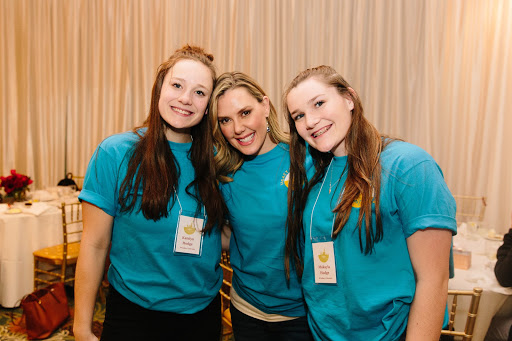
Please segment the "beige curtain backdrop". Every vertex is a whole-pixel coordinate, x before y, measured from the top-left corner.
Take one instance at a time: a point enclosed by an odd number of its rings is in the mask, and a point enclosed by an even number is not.
[[[502,0],[315,0],[54,0],[0,0],[0,173],[5,176],[13,167],[35,179],[33,189],[56,185],[67,171],[82,175],[97,144],[108,135],[128,130],[142,123],[148,110],[152,84],[158,64],[186,42],[201,45],[214,54],[219,71],[241,70],[255,77],[267,91],[272,101],[280,108],[282,88],[302,69],[321,64],[331,64],[349,81],[362,98],[367,116],[381,131],[419,145],[433,155],[443,170],[447,183],[454,194],[483,195],[488,196],[487,223],[501,233],[508,230],[512,208],[512,113],[512,1]]]

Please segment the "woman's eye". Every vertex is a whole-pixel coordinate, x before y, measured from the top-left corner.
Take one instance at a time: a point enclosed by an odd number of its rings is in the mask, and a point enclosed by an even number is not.
[[[196,93],[197,94],[201,96],[205,96],[205,93],[203,91],[199,90],[197,90]]]
[[[319,101],[315,103],[315,107],[319,107],[321,106],[326,102],[323,101]]]
[[[297,114],[297,115],[293,117],[294,122],[295,121],[298,121],[300,119],[305,115],[303,114]]]
[[[178,89],[182,88],[181,84],[177,83],[173,83],[172,86]]]
[[[229,119],[227,118],[222,118],[220,119],[219,120],[219,124],[224,124],[228,123]]]
[[[246,116],[250,114],[250,111],[248,110],[244,111],[241,113],[241,115],[242,117]]]

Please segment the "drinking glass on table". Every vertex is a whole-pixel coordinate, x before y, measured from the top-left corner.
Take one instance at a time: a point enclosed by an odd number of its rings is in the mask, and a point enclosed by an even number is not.
[[[469,221],[467,224],[467,230],[470,235],[473,235],[477,233],[478,223],[474,221]]]
[[[478,225],[477,230],[478,234],[482,237],[486,237],[487,236],[489,231],[488,224],[485,222],[479,222]]]

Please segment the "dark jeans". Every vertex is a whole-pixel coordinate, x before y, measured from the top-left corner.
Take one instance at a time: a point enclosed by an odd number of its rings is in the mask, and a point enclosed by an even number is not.
[[[112,341],[149,340],[156,341],[179,340],[202,341],[218,341],[221,333],[220,297],[219,295],[204,309],[194,314],[181,314],[149,310],[131,302],[110,286],[106,304],[106,312],[101,341]]]
[[[312,341],[313,339],[306,317],[301,317],[293,320],[280,322],[268,322],[253,318],[244,314],[231,305],[230,308],[235,341]]]

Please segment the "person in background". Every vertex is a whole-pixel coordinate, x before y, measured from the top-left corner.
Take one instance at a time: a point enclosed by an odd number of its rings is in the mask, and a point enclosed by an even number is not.
[[[504,287],[512,287],[512,218],[511,221],[511,227],[506,235],[504,235],[503,244],[497,249],[497,261],[494,270],[496,277],[500,285]],[[506,312],[499,311],[493,318],[485,338],[485,341],[512,341],[512,316],[510,311]],[[508,306],[505,303],[503,307]]]
[[[228,218],[232,231],[229,249],[233,276],[231,294],[231,316],[235,341],[287,340],[292,341],[312,340],[307,321],[304,301],[299,281],[294,271],[287,282],[284,267],[284,249],[286,234],[288,175],[290,166],[288,138],[279,127],[276,110],[263,90],[254,79],[241,72],[230,72],[221,75],[213,92],[209,112],[209,117],[213,130],[216,152],[215,161],[222,192],[229,212]]]
[[[221,326],[219,289],[222,281],[222,272],[219,266],[221,247],[220,226],[224,216],[223,200],[215,179],[211,128],[204,118],[216,78],[212,55],[206,53],[202,48],[186,45],[173,53],[158,69],[152,92],[149,114],[143,126],[128,132],[111,136],[100,143],[90,161],[82,190],[79,197],[83,204],[84,229],[76,272],[74,334],[77,341],[97,340],[91,330],[95,299],[102,276],[106,254],[111,243],[109,278],[110,285],[101,340],[219,340]]]
[[[291,137],[290,148],[291,165],[287,249],[287,261],[295,264],[301,277],[311,330],[316,340],[439,340],[446,308],[449,272],[449,259],[452,235],[456,233],[455,201],[444,180],[441,170],[432,157],[419,147],[382,136],[364,116],[362,104],[357,94],[332,67],[320,66],[300,72],[287,88],[283,97],[288,116]],[[315,163],[316,173],[308,179],[307,172],[302,165],[308,149]]]
[[[497,279],[500,284],[505,287],[512,287],[512,221],[511,223],[511,227],[508,232],[508,233],[504,235],[503,244],[498,248],[497,253],[497,260],[494,271]]]

